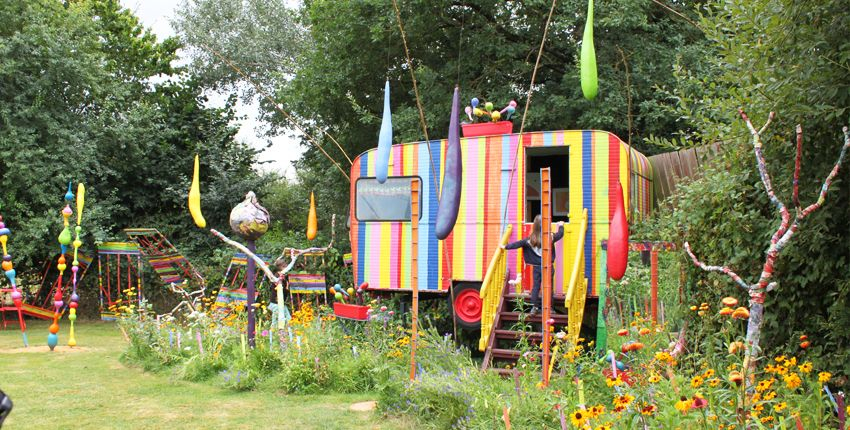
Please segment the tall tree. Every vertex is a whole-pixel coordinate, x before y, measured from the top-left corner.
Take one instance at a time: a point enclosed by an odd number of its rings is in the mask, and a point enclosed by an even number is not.
[[[255,88],[220,59],[219,55],[233,62],[255,83],[264,91],[274,92],[279,82],[286,80],[297,70],[301,54],[308,40],[309,31],[298,22],[296,9],[288,8],[285,0],[184,0],[176,10],[177,18],[173,23],[191,52],[191,69],[211,87],[221,87],[243,91],[248,98],[256,95]]]
[[[823,180],[830,171],[844,139],[840,129],[850,121],[850,12],[841,0],[717,0],[709,3],[700,22],[712,44],[706,48],[707,67],[698,73],[682,68],[676,73],[681,79],[673,96],[682,103],[676,115],[687,119],[690,130],[686,135],[696,142],[721,142],[725,153],[699,180],[683,188],[671,210],[659,222],[668,237],[683,234],[694,246],[694,251],[707,264],[725,263],[745,279],[759,278],[764,249],[779,226],[775,208],[766,197],[753,161],[750,134],[743,121],[736,119],[739,106],[745,108],[754,122],[763,123],[771,110],[778,116],[762,138],[775,193],[783,201],[791,201],[794,174],[795,124],[802,124],[805,143],[799,195],[802,202],[818,195]],[[841,366],[843,375],[850,375],[850,339],[845,334],[850,321],[850,276],[846,273],[850,254],[846,244],[850,236],[850,215],[847,211],[850,191],[845,185],[847,172],[845,163],[821,209],[800,224],[801,235],[793,239],[774,265],[775,293],[765,302],[764,347],[769,352],[799,353],[797,336],[804,334],[815,340],[809,354],[828,360],[833,368]],[[691,272],[701,287],[693,290],[697,300],[710,301],[718,296],[735,292],[735,287],[723,279],[706,279],[704,273]]]

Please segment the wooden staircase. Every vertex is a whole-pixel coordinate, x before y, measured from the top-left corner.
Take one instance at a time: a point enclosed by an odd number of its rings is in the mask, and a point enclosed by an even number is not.
[[[532,316],[525,313],[531,310],[528,294],[518,294],[510,285],[514,282],[508,279],[504,246],[511,235],[512,227],[508,225],[490,262],[480,292],[482,303],[481,336],[479,343],[479,350],[485,352],[482,369],[495,369],[504,374],[510,372],[503,367],[507,364],[514,364],[520,357],[519,345],[523,340],[528,345],[540,345],[543,341],[542,313]],[[583,318],[587,287],[587,279],[584,275],[584,247],[588,221],[587,211],[585,208],[575,222],[565,226],[565,236],[559,244],[569,275],[561,289],[565,294],[553,296],[549,317],[554,321],[554,334],[562,330],[567,333],[565,341],[573,344],[577,343]],[[523,326],[521,330],[517,330],[518,326]],[[542,352],[533,352],[542,356]],[[530,351],[538,351],[535,347]]]
[[[505,375],[512,372],[504,367],[508,365],[512,366],[519,360],[521,353],[519,349],[520,342],[524,337],[530,345],[538,346],[542,340],[542,314],[530,315],[526,313],[531,310],[530,294],[517,294],[509,288],[504,288],[500,300],[488,341],[481,369],[491,369]],[[561,330],[567,331],[569,318],[563,306],[554,306],[549,317],[554,320],[555,333]],[[553,301],[554,304],[563,304],[564,296],[556,296]],[[535,355],[542,356],[542,352],[536,351]],[[523,313],[519,311],[520,304],[522,304]],[[519,326],[524,326],[525,330],[519,330]]]

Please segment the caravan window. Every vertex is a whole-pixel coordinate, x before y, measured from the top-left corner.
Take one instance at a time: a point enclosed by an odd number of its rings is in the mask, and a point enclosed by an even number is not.
[[[389,178],[381,185],[374,177],[358,179],[355,186],[356,199],[355,204],[355,213],[358,221],[410,221],[411,215],[411,181],[422,181],[417,177],[395,177]],[[421,193],[420,195],[420,209],[421,207]]]

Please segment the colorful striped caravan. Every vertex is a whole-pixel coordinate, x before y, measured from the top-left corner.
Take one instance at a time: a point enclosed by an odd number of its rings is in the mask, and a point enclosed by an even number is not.
[[[525,231],[533,218],[530,214],[539,209],[539,203],[533,200],[535,170],[539,173],[539,165],[552,168],[553,176],[560,175],[563,186],[554,190],[557,210],[559,192],[561,219],[576,217],[586,208],[588,212],[588,230],[585,243],[585,275],[588,279],[588,293],[595,297],[598,284],[605,281],[605,268],[600,243],[607,238],[610,210],[613,206],[616,180],[624,184],[626,204],[633,217],[641,217],[649,212],[652,205],[651,167],[646,158],[612,134],[604,131],[552,131],[523,134],[521,151],[517,152],[521,135],[512,134],[461,139],[463,159],[463,187],[458,219],[452,234],[444,241],[438,241],[433,232],[437,209],[437,190],[429,156],[429,146],[434,158],[433,167],[442,179],[446,140],[393,145],[391,153],[390,177],[383,185],[374,180],[376,150],[367,151],[355,159],[351,172],[350,204],[351,236],[355,285],[368,281],[370,289],[410,290],[411,270],[417,271],[420,292],[446,292],[451,282],[480,282],[506,223],[514,225],[512,241]],[[421,194],[417,266],[411,266],[410,181],[420,181]],[[570,275],[563,258],[575,254],[563,240],[557,246],[555,295],[563,295],[563,287]],[[524,269],[520,252],[509,252],[507,265],[511,278]],[[511,173],[518,153],[517,170],[511,181]]]

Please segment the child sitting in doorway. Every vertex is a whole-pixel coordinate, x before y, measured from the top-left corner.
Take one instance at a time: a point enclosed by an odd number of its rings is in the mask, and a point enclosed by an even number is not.
[[[533,286],[531,294],[531,298],[532,308],[529,314],[533,315],[539,312],[541,305],[540,291],[542,276],[542,215],[537,215],[534,219],[531,233],[528,237],[512,243],[503,246],[502,249],[515,249],[522,248],[525,264],[533,266]],[[553,245],[563,237],[564,233],[564,223],[562,221],[558,223],[558,232],[552,235],[551,241]],[[551,256],[553,263],[556,257],[554,246],[552,246],[552,251]],[[554,269],[552,275],[554,281]]]

